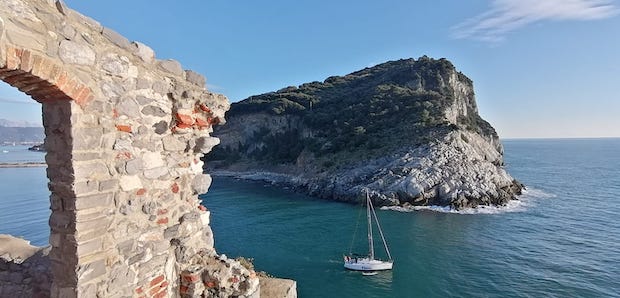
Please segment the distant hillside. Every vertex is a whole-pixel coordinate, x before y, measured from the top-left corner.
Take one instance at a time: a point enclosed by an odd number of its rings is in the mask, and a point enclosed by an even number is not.
[[[44,141],[45,135],[43,127],[10,127],[0,126],[0,144],[5,143],[41,143]]]
[[[232,105],[227,115],[227,123],[217,128],[214,134],[221,138],[221,144],[208,157],[210,166],[216,169],[286,182],[312,195],[332,199],[356,201],[364,189],[369,189],[376,200],[385,205],[450,205],[456,208],[481,205],[502,205],[519,193],[522,187],[503,170],[503,150],[494,128],[479,116],[471,80],[456,70],[448,60],[423,57],[388,62],[343,76],[328,77],[324,82],[314,82],[252,97]]]

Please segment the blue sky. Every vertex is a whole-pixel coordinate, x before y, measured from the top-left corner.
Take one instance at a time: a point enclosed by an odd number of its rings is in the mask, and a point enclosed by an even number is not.
[[[446,57],[461,71],[473,80],[481,115],[495,127],[502,138],[545,137],[620,137],[620,2],[609,0],[449,0],[423,1],[404,0],[366,1],[333,0],[299,1],[167,1],[125,0],[89,1],[65,0],[68,6],[99,21],[130,39],[145,43],[154,49],[158,58],[179,60],[185,68],[195,70],[205,75],[210,90],[225,94],[233,102],[250,96],[312,81],[321,81],[332,75],[342,75],[385,61],[426,55],[437,58]],[[40,106],[18,92],[4,86],[0,90],[0,118],[40,122]]]

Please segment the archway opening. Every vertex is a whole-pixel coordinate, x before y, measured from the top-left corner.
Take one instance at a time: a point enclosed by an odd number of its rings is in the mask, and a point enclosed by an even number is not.
[[[0,234],[7,234],[30,241],[34,246],[44,246],[49,243],[50,193],[47,186],[49,180],[46,173],[45,150],[43,145],[45,134],[42,122],[41,104],[7,83],[0,81],[0,178],[3,182],[0,187],[1,196],[0,203]]]

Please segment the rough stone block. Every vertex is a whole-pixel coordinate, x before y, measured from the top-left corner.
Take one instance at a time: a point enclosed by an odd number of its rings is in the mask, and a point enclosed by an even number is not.
[[[144,163],[142,159],[137,158],[127,161],[125,165],[125,170],[129,175],[133,175],[137,174],[142,171],[144,167]]]
[[[113,43],[122,48],[127,50],[131,49],[131,44],[128,39],[119,34],[110,28],[104,27],[102,33],[103,37],[104,36]]]
[[[210,175],[206,174],[199,174],[194,177],[194,178],[191,185],[194,192],[194,194],[202,194],[207,192],[212,182],[212,179]]]
[[[165,176],[168,175],[169,171],[167,167],[157,167],[159,168],[148,169],[144,171],[144,176],[149,179],[157,179]]]
[[[105,260],[98,260],[91,263],[85,264],[79,264],[77,272],[77,276],[80,283],[84,284],[96,278],[101,276],[106,273]]]
[[[190,70],[186,70],[186,80],[201,87],[204,87],[206,83],[206,78],[202,75],[194,71]]]
[[[151,48],[144,44],[139,42],[134,41],[133,44],[135,52],[134,52],[139,58],[148,63],[150,63],[154,60],[155,56],[154,52]]]
[[[99,187],[98,182],[94,180],[87,180],[85,181],[75,182],[73,188],[76,194],[84,194],[93,192],[98,191]]]
[[[96,58],[96,54],[94,50],[92,50],[90,46],[78,43],[73,41],[67,40],[62,40],[60,44],[59,51],[59,55],[62,61],[69,64],[85,65],[90,66],[94,65]]]
[[[107,178],[110,176],[109,171],[106,165],[100,161],[95,162],[74,162],[74,175],[81,178],[88,179],[96,180],[102,178]]]
[[[97,238],[86,242],[78,243],[77,248],[77,253],[78,257],[82,257],[88,255],[100,252],[102,249],[102,240],[101,238]]]
[[[109,193],[104,193],[102,194],[98,194],[82,196],[78,196],[74,201],[74,206],[71,206],[71,202],[67,203],[68,207],[74,207],[69,210],[81,210],[98,207],[110,207],[114,205],[113,198],[113,194]]]
[[[143,187],[142,183],[139,177],[134,175],[132,176],[124,176],[119,180],[121,189],[124,191],[129,191],[141,188]]]
[[[181,65],[178,61],[169,59],[171,60],[163,60],[159,61],[159,68],[169,73],[179,76],[183,76],[184,72]]]
[[[165,137],[162,140],[164,148],[167,151],[183,151],[187,148],[187,143],[180,140],[177,137],[170,135]]]
[[[111,191],[117,189],[119,186],[119,181],[116,179],[111,179],[107,180],[104,180],[99,182],[99,191],[102,192]]]

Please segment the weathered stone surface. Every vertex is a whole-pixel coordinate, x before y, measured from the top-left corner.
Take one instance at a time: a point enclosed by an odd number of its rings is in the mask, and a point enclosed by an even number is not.
[[[130,98],[121,98],[116,106],[116,110],[119,115],[123,115],[128,117],[131,118],[138,118],[141,116],[140,113],[140,107],[136,101],[134,99]]]
[[[168,114],[162,109],[159,107],[150,105],[143,108],[142,111],[143,114],[152,116],[161,117],[162,117]]]
[[[125,170],[128,175],[134,175],[140,173],[144,168],[144,163],[142,159],[134,159],[127,161],[125,165]]]
[[[188,81],[193,83],[201,87],[204,87],[206,83],[206,78],[202,75],[198,73],[191,70],[186,70],[186,78]]]
[[[130,45],[131,45],[128,39],[122,36],[116,32],[106,27],[104,27],[102,32],[103,36],[104,36],[113,43],[120,47],[124,49],[130,49]]]
[[[94,65],[96,58],[96,53],[89,46],[72,41],[68,40],[62,40],[60,44],[59,51],[59,55],[62,61],[66,63],[73,64],[90,66]]]
[[[163,146],[166,151],[184,151],[187,146],[186,142],[181,141],[177,138],[173,136],[167,136],[162,139],[163,142]]]
[[[124,176],[120,178],[119,182],[120,188],[124,191],[129,191],[137,189],[142,188],[142,183],[140,179],[137,175],[134,175],[130,176]]]
[[[133,45],[135,49],[135,54],[141,59],[145,62],[150,63],[155,59],[155,54],[153,50],[149,47],[143,44],[144,43],[136,42],[134,40]]]
[[[165,121],[162,121],[155,123],[153,126],[155,130],[155,133],[160,135],[163,134],[169,130],[169,126],[167,122]]]
[[[144,171],[144,176],[149,179],[157,179],[162,177],[168,174],[169,172],[168,168],[166,167],[156,167],[158,168],[148,169]]]
[[[207,192],[211,184],[212,180],[211,176],[207,174],[197,174],[192,181],[192,190],[197,194],[202,194]]]
[[[170,73],[179,76],[183,76],[184,72],[181,65],[178,61],[172,60],[162,60],[158,62],[161,69]]]

